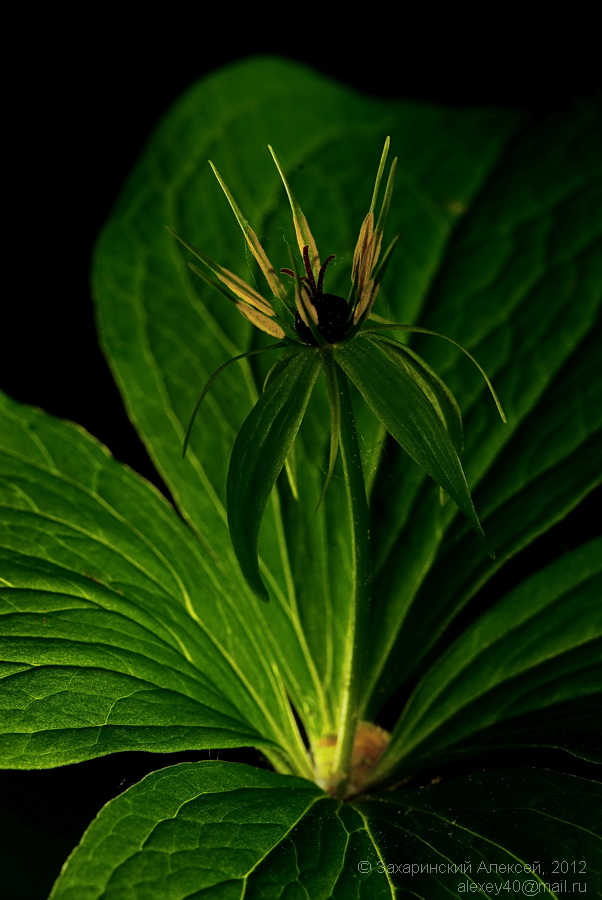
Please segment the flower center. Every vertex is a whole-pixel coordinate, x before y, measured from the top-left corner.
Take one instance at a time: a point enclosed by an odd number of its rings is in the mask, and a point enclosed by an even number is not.
[[[348,323],[348,305],[346,300],[339,296],[331,294],[321,294],[310,299],[317,312],[318,320],[316,328],[327,342],[331,344],[342,340],[346,335]],[[294,327],[301,340],[305,343],[314,346],[318,344],[310,328],[303,321],[299,313],[296,313]]]
[[[349,304],[345,299],[337,295],[324,293],[323,288],[324,277],[326,269],[331,260],[335,259],[334,255],[329,256],[322,265],[319,271],[317,281],[314,275],[309,256],[309,246],[304,246],[303,251],[303,259],[306,275],[299,278],[308,302],[313,306],[316,312],[317,320],[315,328],[328,344],[335,343],[342,340],[347,334],[349,322]],[[294,328],[302,342],[314,346],[319,345],[314,333],[305,320],[299,310],[295,318]],[[296,274],[290,269],[281,269],[280,271],[294,278]]]

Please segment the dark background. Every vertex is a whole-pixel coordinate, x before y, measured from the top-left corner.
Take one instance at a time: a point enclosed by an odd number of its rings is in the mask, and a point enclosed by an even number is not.
[[[422,22],[408,17],[384,24],[370,21],[371,7],[349,21],[302,8],[292,11],[300,18],[248,24],[238,21],[232,12],[223,26],[182,15],[180,23],[146,20],[126,26],[121,21],[35,21],[35,35],[16,35],[17,60],[4,113],[10,124],[7,144],[10,159],[5,169],[5,218],[10,252],[5,255],[3,300],[0,309],[0,387],[16,398],[80,423],[109,446],[115,455],[153,480],[153,468],[126,417],[105,362],[97,348],[89,286],[90,257],[94,243],[124,181],[156,123],[181,92],[202,75],[230,61],[257,53],[279,54],[303,61],[366,93],[460,105],[489,104],[525,109],[536,115],[568,106],[600,90],[593,23],[507,21],[490,12],[490,20],[464,22],[429,11]],[[35,900],[46,897],[60,866],[102,804],[156,768],[184,759],[199,759],[209,755],[189,753],[161,757],[149,754],[124,754],[53,771],[1,773],[0,778],[0,847],[7,856],[0,869],[1,900]],[[590,528],[591,501],[528,553],[542,562],[579,540]],[[220,754],[220,758],[241,758],[241,754]],[[383,47],[380,30],[389,35]],[[253,753],[244,758],[259,761]]]

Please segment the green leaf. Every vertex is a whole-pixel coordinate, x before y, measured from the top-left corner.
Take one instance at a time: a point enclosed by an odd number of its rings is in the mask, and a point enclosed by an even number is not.
[[[276,268],[290,266],[289,247],[296,243],[285,191],[266,147],[272,143],[294,193],[306,214],[322,257],[336,252],[338,261],[328,269],[326,290],[347,296],[355,244],[372,196],[374,168],[387,133],[399,162],[388,222],[389,235],[402,234],[380,290],[376,310],[394,321],[413,321],[465,210],[475,202],[523,118],[506,110],[453,110],[415,103],[376,103],[292,62],[259,58],[233,65],[191,87],[163,120],[137,166],[98,244],[93,279],[102,342],[130,415],[181,512],[210,554],[232,566],[224,498],[229,458],[238,430],[261,391],[268,365],[256,358],[224,371],[205,400],[184,463],[179,455],[186,427],[201,387],[225,359],[261,345],[263,338],[225,299],[197,279],[188,267],[188,255],[164,230],[166,224],[217,262],[260,288],[263,276],[249,259],[239,226],[206,161],[212,158]],[[318,383],[294,448],[299,502],[278,486],[266,508],[260,538],[261,573],[272,597],[265,635],[296,709],[302,711],[307,730],[320,736],[336,720],[341,688],[341,647],[348,619],[349,550],[345,508],[334,482],[318,514],[314,514],[324,479],[323,462],[330,433],[326,395]],[[355,408],[368,483],[377,477],[384,431],[363,402]],[[378,594],[384,604],[392,597],[388,588]]]
[[[445,396],[441,388],[433,401],[433,389],[436,383],[426,368],[417,373],[416,361],[409,357],[405,358],[398,352],[394,358],[379,351],[377,339],[361,336],[336,348],[335,357],[341,367],[358,389],[373,412],[400,445],[453,499],[469,519],[485,544],[485,537],[474,508],[464,473],[455,446],[446,426],[449,415],[449,399],[444,413],[438,399]],[[392,345],[386,338],[382,344],[386,349]]]
[[[265,510],[258,553],[273,602],[267,608],[255,602],[237,567],[228,532],[225,498],[228,463],[236,435],[261,391],[268,363],[256,357],[224,372],[205,401],[185,462],[179,450],[201,385],[228,357],[261,347],[262,335],[188,269],[187,256],[162,229],[166,223],[235,274],[250,280],[244,240],[205,160],[212,156],[278,270],[294,239],[282,186],[264,146],[272,141],[323,255],[337,253],[324,289],[346,296],[356,238],[370,200],[371,182],[361,188],[387,133],[400,164],[388,224],[399,237],[374,312],[443,333],[467,346],[494,381],[510,421],[504,429],[478,375],[458,351],[431,337],[412,344],[459,400],[466,430],[463,464],[497,561],[485,559],[467,522],[395,443],[359,396],[353,398],[371,504],[375,578],[362,706],[375,715],[399,687],[409,699],[404,724],[396,729],[390,761],[402,752],[408,772],[499,744],[570,746],[593,758],[588,718],[598,701],[590,583],[576,579],[557,593],[552,570],[486,615],[467,630],[457,614],[474,597],[471,617],[491,601],[484,589],[501,565],[574,509],[599,480],[601,414],[598,335],[602,278],[599,110],[587,104],[533,120],[506,110],[456,109],[363,97],[286,61],[263,59],[236,64],[193,86],[166,116],[133,174],[98,246],[93,277],[103,344],[128,409],[192,534],[172,509],[78,430],[7,403],[2,443],[4,580],[9,603],[2,628],[3,700],[14,732],[2,739],[8,765],[53,765],[120,749],[260,745],[278,767],[312,775],[290,704],[306,728],[309,743],[333,730],[344,689],[342,652],[349,620],[349,532],[338,462],[324,504],[313,514],[328,463],[328,403],[318,382],[296,442],[297,500],[282,478]],[[461,890],[455,873],[418,877],[398,869],[374,874],[373,861],[494,864],[600,857],[599,786],[564,775],[513,770],[479,774],[419,789],[387,792],[342,806],[278,775],[261,775],[276,809],[298,802],[299,820],[279,823],[285,834],[232,886],[241,834],[257,849],[263,826],[247,814],[215,894],[238,895],[245,876],[248,896],[301,891],[310,896],[453,896]],[[129,863],[105,838],[72,883],[73,898],[99,877],[110,895]],[[190,861],[174,852],[147,853],[142,832],[131,865],[147,867],[142,887],[166,897],[158,866]],[[129,829],[149,822],[152,832],[191,823],[162,797],[158,816],[131,815],[121,829],[126,848]],[[205,873],[224,848],[222,821],[211,811],[196,821],[218,834],[196,868]],[[440,405],[434,428],[450,432],[456,414],[428,378]],[[207,780],[225,794],[245,776],[213,768]],[[93,829],[134,797],[139,786],[106,807]],[[353,854],[373,862],[363,881],[350,861]],[[600,872],[588,869],[588,893],[601,893]],[[523,657],[513,655],[513,625]],[[194,825],[187,855],[199,846]],[[269,390],[286,369],[277,364]]]
[[[286,195],[266,145],[272,144],[311,226],[322,256],[337,253],[337,264],[329,269],[327,289],[344,297],[348,292],[355,243],[372,196],[374,170],[386,134],[399,161],[397,183],[389,213],[390,234],[403,233],[378,297],[378,310],[396,321],[412,319],[460,217],[455,209],[469,205],[480,191],[522,117],[503,110],[452,110],[414,103],[376,103],[292,62],[259,58],[231,66],[191,87],[165,118],[137,166],[99,242],[95,260],[94,283],[102,342],[130,415],[181,512],[210,551],[222,558],[228,542],[224,498],[228,464],[236,433],[260,392],[265,372],[260,362],[224,372],[205,401],[184,463],[179,455],[186,427],[201,387],[225,359],[253,348],[263,339],[225,299],[194,277],[187,265],[188,255],[164,230],[165,223],[216,261],[247,280],[251,272],[239,226],[206,161],[213,158],[244,214],[264,244],[275,268],[290,265],[289,246],[296,243]],[[295,595],[311,593],[290,578],[299,552],[286,535],[298,535],[299,508],[283,497],[278,508],[268,504],[262,528],[261,556],[265,581],[280,589],[310,623],[309,650],[315,660],[334,659],[347,585],[345,566],[332,559],[327,580],[315,593],[315,609],[302,608]],[[298,443],[296,461],[299,469],[312,473],[328,440],[328,413],[313,400],[307,412],[309,440]],[[374,479],[383,435],[368,409],[355,413],[367,458],[367,478]],[[282,633],[278,642],[288,666],[296,657],[293,622],[285,647]],[[310,533],[308,551],[322,551]],[[306,489],[314,508],[312,474]],[[319,635],[316,620],[325,623]]]
[[[503,895],[511,898],[529,895],[558,896],[551,886],[562,878],[554,873],[555,859],[576,865],[568,880],[587,886],[587,895],[597,896],[602,884],[600,867],[602,790],[598,784],[558,773],[526,769],[483,773],[420,789],[396,791],[344,805],[323,795],[315,786],[302,780],[227,763],[181,764],[152,774],[108,804],[94,821],[57,882],[50,900],[113,900],[130,894],[147,898],[216,898],[304,896],[317,900],[360,898],[425,897],[441,900],[471,892],[490,897],[510,882]]]
[[[287,841],[288,834],[321,798],[321,791],[311,783],[229,763],[211,762],[204,764],[182,764],[154,773],[107,805],[92,825],[58,882],[52,895],[53,900],[90,900],[97,897],[117,897],[125,890],[138,892],[147,897],[180,898],[204,895],[228,897],[240,896],[249,877],[275,846]]]
[[[290,548],[290,580],[299,626],[306,642],[306,652],[312,659],[315,675],[311,690],[303,688],[294,695],[295,708],[301,712],[311,743],[335,731],[338,713],[345,688],[344,665],[352,610],[349,599],[353,591],[354,564],[352,557],[353,540],[340,455],[325,498],[317,509],[328,471],[329,457],[328,445],[324,443],[324,425],[330,421],[328,404],[320,378],[316,385],[310,406],[315,406],[324,416],[317,424],[308,409],[293,449],[296,458],[298,491],[297,498],[285,485],[279,490],[286,546]],[[259,547],[261,558],[271,552],[265,532]],[[318,707],[314,696],[320,700]]]
[[[321,368],[319,356],[314,350],[300,350],[292,355],[286,367],[280,372],[257,402],[238,433],[232,453],[228,475],[227,492],[228,520],[233,546],[246,580],[258,596],[267,601],[269,596],[260,575],[257,553],[260,525],[267,502],[300,426],[316,380]]]
[[[403,368],[425,395],[447,431],[458,455],[463,451],[463,434],[461,413],[455,398],[447,386],[437,374],[410,348],[400,342],[383,335],[375,333],[370,333],[369,337],[373,344],[384,350],[399,366]]]
[[[495,562],[474,551],[474,538],[451,504],[441,507],[430,485],[394,447],[387,451],[386,462],[378,473],[372,497],[375,564],[373,669],[365,693],[383,699],[424,670],[426,655],[449,642],[448,631],[459,610],[480,591],[487,603],[487,583],[503,564],[571,512],[600,481],[600,441],[602,434],[602,382],[599,376],[599,330],[602,270],[602,205],[599,201],[602,172],[599,120],[593,107],[586,105],[545,117],[527,126],[495,164],[482,191],[466,207],[437,264],[438,275],[423,294],[417,324],[448,335],[466,346],[491,377],[508,416],[508,426],[501,426],[484,384],[460,353],[436,338],[418,338],[413,345],[457,396],[463,413],[465,444],[463,463],[485,533],[496,552]]]
[[[234,568],[227,569],[204,551],[167,502],[146,482],[114,461],[105,449],[78,428],[3,398],[0,402],[0,516],[2,536],[0,670],[2,685],[2,732],[0,748],[5,767],[49,767],[99,756],[113,751],[139,749],[164,752],[184,749],[264,745],[268,754],[299,746],[287,699],[266,648],[264,623],[256,616],[253,598],[243,593]]]
[[[597,783],[555,772],[521,767],[513,769],[484,771],[420,789],[385,793],[357,804],[369,824],[372,834],[378,835],[380,855],[389,867],[397,897],[423,897],[436,900],[473,894],[485,898],[500,896],[517,899],[532,895],[558,898],[565,876],[572,891],[596,895],[602,887],[602,787]]]
[[[602,540],[595,540],[566,555],[521,584],[461,634],[447,652],[438,659],[416,688],[396,726],[382,769],[395,768],[396,777],[411,772],[414,766],[428,766],[491,747],[534,745],[561,746],[579,752],[584,730],[598,732],[602,706]]]

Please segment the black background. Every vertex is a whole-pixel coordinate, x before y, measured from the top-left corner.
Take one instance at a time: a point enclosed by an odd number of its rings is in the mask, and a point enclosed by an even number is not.
[[[490,104],[526,109],[537,115],[574,104],[600,90],[594,24],[584,21],[512,22],[491,10],[486,21],[465,21],[430,10],[421,18],[402,9],[399,20],[371,22],[372,8],[352,18],[301,9],[275,13],[272,20],[241,22],[231,10],[223,23],[182,14],[179,22],[145,18],[137,22],[55,19],[26,23],[14,33],[15,66],[8,83],[5,117],[9,124],[5,170],[5,230],[4,292],[0,311],[0,387],[16,398],[82,424],[107,445],[117,457],[153,479],[153,469],[125,414],[107,367],[97,347],[88,280],[92,247],[124,180],[161,115],[187,86],[205,73],[232,60],[259,53],[278,54],[303,61],[367,93],[461,105]],[[62,863],[102,804],[152,770],[182,759],[206,758],[207,753],[160,756],[148,754],[124,754],[53,771],[1,773],[0,782],[2,849],[8,856],[0,871],[1,900],[34,900],[45,897]],[[548,559],[590,532],[591,500],[562,527],[530,550],[529,562]],[[507,577],[518,577],[520,562]],[[220,758],[240,758],[240,754],[220,754]]]

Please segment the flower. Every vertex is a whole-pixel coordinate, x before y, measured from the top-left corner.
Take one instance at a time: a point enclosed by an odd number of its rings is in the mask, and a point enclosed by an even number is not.
[[[490,390],[504,422],[504,414],[490,380],[470,353],[450,338],[415,325],[379,321],[376,327],[369,320],[381,280],[397,239],[382,253],[384,227],[390,205],[397,159],[391,163],[378,216],[376,210],[390,143],[387,137],[377,172],[370,206],[361,226],[353,258],[349,299],[325,292],[324,286],[331,255],[321,262],[309,225],[293,193],[273,149],[269,148],[287,193],[301,259],[301,274],[290,268],[275,269],[215,166],[210,163],[269,287],[269,299],[173,232],[204,266],[189,265],[205,281],[234,301],[239,311],[258,328],[277,339],[277,343],[239,355],[225,362],[209,379],[195,405],[184,440],[185,454],[197,412],[213,381],[228,364],[251,355],[279,348],[287,350],[281,361],[273,367],[259,399],[238,433],[230,461],[227,489],[228,520],[233,547],[248,584],[262,599],[269,599],[260,575],[257,552],[260,524],[267,501],[295,439],[319,374],[325,375],[331,412],[329,463],[320,503],[332,476],[345,430],[348,441],[356,429],[346,381],[351,380],[380,422],[407,453],[434,479],[471,521],[490,555],[459,457],[463,445],[461,413],[454,397],[442,380],[413,350],[390,335],[390,331],[419,332],[444,338],[465,353],[478,368]],[[283,274],[294,281],[294,302],[290,302]]]
[[[380,262],[384,226],[391,198],[397,159],[391,165],[379,214],[376,220],[375,211],[390,143],[387,137],[379,165],[370,208],[362,224],[355,249],[351,277],[352,284],[349,299],[324,292],[324,283],[327,267],[336,255],[329,255],[321,265],[316,244],[306,218],[294,196],[273,148],[269,148],[285,188],[289,201],[304,274],[300,276],[291,268],[281,268],[278,273],[268,258],[255,232],[247,221],[214,164],[210,164],[242,230],[249,248],[264,276],[271,293],[271,299],[267,298],[232,272],[217,263],[179,236],[175,235],[204,265],[218,280],[217,284],[202,268],[191,266],[195,273],[233,300],[241,313],[259,329],[286,342],[315,346],[337,343],[352,335],[370,314],[386,265],[397,239],[392,241]],[[295,286],[294,307],[287,301],[288,288],[279,276],[284,274],[293,279]]]

